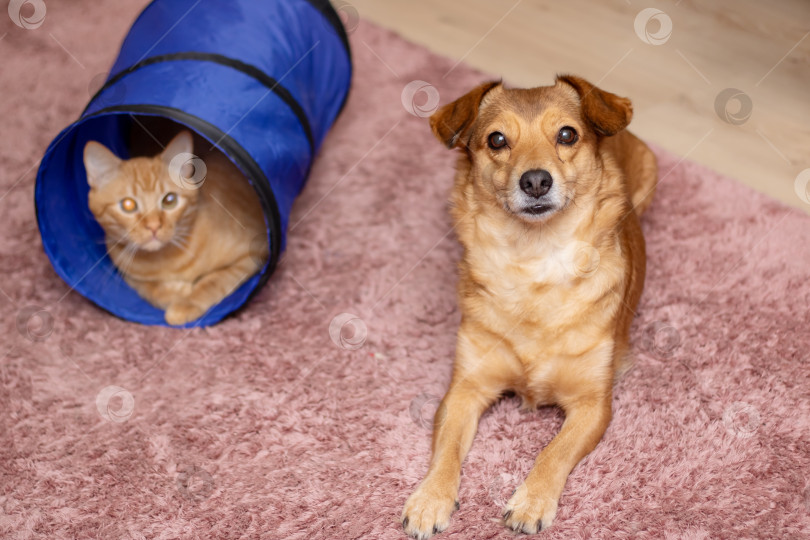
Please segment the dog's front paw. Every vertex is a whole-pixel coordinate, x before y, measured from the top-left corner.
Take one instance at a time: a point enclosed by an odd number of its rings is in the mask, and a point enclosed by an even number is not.
[[[533,534],[550,527],[556,515],[558,502],[557,498],[544,493],[542,489],[536,490],[530,490],[524,482],[515,492],[507,503],[503,515],[506,526],[515,531],[529,534]]]
[[[443,531],[449,526],[451,514],[459,507],[454,493],[449,490],[438,488],[424,482],[407,500],[402,513],[402,525],[407,535],[420,540],[426,540],[435,534]]]
[[[198,319],[206,312],[205,308],[197,305],[186,299],[174,302],[168,306],[165,312],[165,319],[168,324],[175,326],[179,326]]]

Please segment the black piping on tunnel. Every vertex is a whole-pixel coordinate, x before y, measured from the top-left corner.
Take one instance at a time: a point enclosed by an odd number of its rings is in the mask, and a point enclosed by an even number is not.
[[[283,86],[275,79],[254,66],[219,54],[196,52],[182,52],[155,56],[145,59],[114,75],[96,92],[88,104],[88,109],[103,92],[128,75],[144,67],[160,63],[176,61],[196,61],[209,62],[229,67],[246,74],[261,83],[280,98],[293,112],[302,128],[309,144],[312,157],[315,153],[315,144],[309,120],[304,110],[288,89]]]
[[[307,138],[313,158],[315,153],[315,144],[309,120],[304,110],[288,89],[281,85],[279,81],[264,72],[255,66],[220,54],[188,51],[154,56],[145,59],[112,76],[105,83],[93,96],[84,112],[90,107],[103,92],[126,76],[146,66],[164,62],[190,60],[211,62],[229,67],[246,74],[258,81],[279,97],[290,108],[297,118]],[[346,31],[337,12],[328,0],[307,0],[328,22],[335,30],[344,47],[351,65],[351,50]],[[348,92],[340,106],[340,111],[344,109],[348,96]]]

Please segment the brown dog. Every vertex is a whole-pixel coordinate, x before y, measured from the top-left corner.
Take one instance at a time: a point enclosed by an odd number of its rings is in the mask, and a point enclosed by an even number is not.
[[[537,458],[525,482],[517,488],[503,511],[506,525],[515,530],[532,534],[552,524],[566,480],[573,467],[598,444],[611,419],[612,386],[628,355],[629,330],[645,277],[645,246],[638,218],[651,201],[657,178],[656,160],[647,146],[625,129],[632,117],[631,101],[599,89],[577,76],[559,76],[553,86],[525,89],[506,89],[498,82],[485,83],[437,112],[429,119],[433,133],[450,148],[461,148],[452,198],[454,223],[465,253],[460,264],[459,300],[462,312],[452,382],[435,415],[431,463],[426,477],[405,504],[402,519],[406,534],[423,540],[446,528],[457,503],[461,465],[473,441],[480,415],[507,390],[517,392],[528,407],[557,404],[567,414],[562,429]]]

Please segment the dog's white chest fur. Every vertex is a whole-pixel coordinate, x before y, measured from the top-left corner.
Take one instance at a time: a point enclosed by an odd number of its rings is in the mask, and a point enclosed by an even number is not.
[[[505,236],[494,230],[481,227],[479,222],[479,235],[491,234],[487,242],[474,242],[468,246],[466,256],[471,277],[483,287],[489,316],[485,317],[493,331],[510,335],[518,342],[524,339],[529,341],[556,339],[558,323],[563,320],[576,321],[595,303],[612,290],[621,292],[622,266],[615,261],[622,258],[618,237],[598,249],[591,244],[559,229],[549,230],[544,234],[530,236]],[[520,332],[513,328],[499,327],[499,320],[520,320],[531,324]]]
[[[519,237],[515,240],[490,229],[484,224],[479,224],[479,232],[483,235],[491,235],[488,242],[475,243],[469,247],[470,266],[486,283],[488,289],[497,296],[525,293],[542,285],[568,287],[580,282],[584,278],[590,278],[598,272],[602,256],[599,250],[589,243],[575,238],[573,234],[566,234],[559,231],[548,231],[549,234]]]

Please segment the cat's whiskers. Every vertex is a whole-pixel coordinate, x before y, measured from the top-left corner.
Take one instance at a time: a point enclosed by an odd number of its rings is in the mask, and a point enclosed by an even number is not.
[[[138,250],[137,246],[129,244],[124,247],[124,249],[120,255],[120,259],[117,265],[119,270],[122,274],[126,274],[133,262]]]
[[[182,242],[183,241],[176,237],[171,239],[169,243],[174,246],[178,248],[186,253],[190,253],[189,248],[188,250],[188,245],[182,243]]]
[[[124,275],[133,262],[137,248],[128,244],[124,244],[122,251],[114,258],[108,247],[106,251],[108,255],[113,261],[113,266],[109,268],[104,284],[106,286],[115,277],[119,275]]]
[[[170,243],[179,247],[188,248],[190,240],[191,232],[189,228],[177,227]]]

